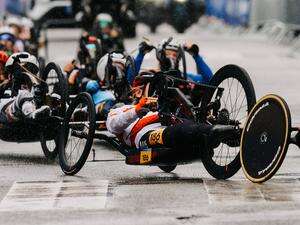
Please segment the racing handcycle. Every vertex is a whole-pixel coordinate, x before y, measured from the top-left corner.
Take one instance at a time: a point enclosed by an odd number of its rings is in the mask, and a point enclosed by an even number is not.
[[[244,127],[241,138],[240,157],[243,170],[244,173],[249,180],[255,183],[262,183],[272,178],[281,166],[285,158],[289,145],[294,144],[300,148],[300,128],[291,126],[291,117],[289,108],[286,102],[281,96],[270,94],[261,98],[253,108],[250,113]]]
[[[115,137],[103,135],[102,138],[112,144],[120,153],[126,157],[126,163],[132,165],[138,165],[157,166],[162,170],[166,172],[170,172],[174,170],[178,164],[183,164],[192,162],[198,160],[202,161],[207,171],[214,177],[218,179],[227,179],[234,175],[241,167],[239,154],[240,134],[249,111],[254,106],[256,99],[254,88],[250,78],[245,70],[235,65],[227,65],[219,70],[213,77],[209,85],[198,84],[172,75],[173,71],[159,72],[155,72],[143,75],[143,79],[147,84],[147,89],[152,88],[151,97],[157,99],[158,110],[162,118],[166,118],[165,125],[170,125],[175,121],[179,121],[182,119],[187,119],[196,123],[220,124],[234,126],[236,127],[236,135],[228,137],[228,139],[222,142],[206,143],[205,146],[194,146],[193,149],[188,149],[186,154],[180,154],[172,149],[160,147],[140,151],[127,147]],[[199,105],[193,105],[188,97],[177,87],[178,83],[185,85],[191,84],[204,91]],[[64,173],[71,175],[75,174],[73,170],[67,170],[63,168]],[[81,168],[85,162],[81,160],[79,166]],[[89,154],[90,149],[86,149],[85,155]],[[78,155],[78,153],[73,152],[73,154]]]
[[[19,57],[23,58],[22,54],[15,57],[12,67],[12,83],[11,88],[6,91],[4,98],[8,98],[12,100],[16,95],[21,85],[35,92],[34,100],[38,108],[39,106],[46,105],[50,107],[50,115],[48,116],[34,119],[23,117],[14,122],[0,124],[0,139],[7,142],[27,143],[28,142],[40,142],[44,154],[47,159],[52,160],[56,158],[58,152],[67,152],[72,151],[74,144],[81,143],[80,148],[89,149],[92,145],[92,138],[85,138],[84,141],[78,133],[78,127],[74,128],[75,124],[80,124],[80,117],[72,117],[74,111],[84,107],[89,113],[85,116],[84,121],[90,121],[85,127],[88,131],[89,137],[93,137],[94,127],[94,109],[92,100],[89,94],[85,93],[80,94],[74,98],[68,107],[66,106],[67,94],[67,84],[65,79],[59,66],[52,62],[47,65],[44,71],[41,75],[35,75],[25,68],[20,62]],[[72,160],[68,154],[60,157],[63,165],[67,167],[68,160]],[[83,154],[82,158],[86,157]]]

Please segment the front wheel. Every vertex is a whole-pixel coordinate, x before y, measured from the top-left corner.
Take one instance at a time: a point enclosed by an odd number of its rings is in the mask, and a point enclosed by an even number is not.
[[[57,112],[57,116],[64,117],[66,108],[66,101],[68,97],[67,94],[67,83],[66,79],[63,74],[60,67],[56,64],[52,62],[51,62],[42,70],[41,77],[47,84],[48,88],[48,93],[46,93],[50,95],[54,94],[58,94],[60,97],[60,107],[58,111]],[[54,160],[56,157],[58,153],[57,145],[57,141],[58,137],[57,137],[52,140],[47,140],[44,134],[42,134],[41,139],[40,141],[43,152],[45,156],[48,160]]]
[[[219,101],[220,104],[217,111],[212,112],[208,112],[208,121],[213,125],[219,124],[228,125],[235,125],[241,130],[244,126],[247,117],[250,111],[256,102],[256,97],[253,85],[249,75],[243,68],[235,65],[227,65],[220,69],[213,77],[210,82],[210,85],[225,89],[224,90],[220,98],[217,93],[217,89],[214,93],[208,93],[204,98],[204,103],[207,104],[211,102]],[[239,152],[240,139],[232,140],[229,143],[221,143],[213,148],[209,148],[203,155],[202,161],[208,173],[217,179],[228,179],[238,172],[241,166]],[[209,117],[213,117],[214,119],[210,121]]]
[[[59,147],[59,162],[62,169],[65,174],[69,175],[73,175],[79,172],[84,165],[89,155],[90,151],[92,147],[96,124],[95,117],[95,110],[93,102],[91,96],[87,93],[81,93],[73,99],[67,111],[65,119],[62,130],[60,134]]]

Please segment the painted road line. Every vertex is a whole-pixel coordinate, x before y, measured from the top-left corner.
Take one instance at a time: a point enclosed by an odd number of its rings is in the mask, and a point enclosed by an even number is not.
[[[266,200],[264,196],[261,191],[257,187],[257,185],[248,182],[242,181],[233,181],[227,180],[229,181],[211,180],[204,180],[204,186],[207,192],[210,205],[211,204],[239,204],[242,202],[265,202]]]
[[[0,204],[0,211],[26,211],[49,210],[63,209],[66,210],[77,210],[81,209],[85,210],[92,209],[101,209],[105,208],[108,188],[108,180],[99,180],[97,181],[62,181],[58,182],[54,181],[45,181],[23,182],[15,182]]]

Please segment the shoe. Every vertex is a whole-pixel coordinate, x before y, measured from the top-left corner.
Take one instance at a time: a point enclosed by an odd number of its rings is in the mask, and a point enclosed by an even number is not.
[[[235,127],[237,126],[225,125],[214,125],[211,130],[208,136],[208,144],[213,147],[217,147],[220,143],[224,143],[232,147],[236,146],[237,144],[239,145],[239,142],[240,130]],[[238,139],[238,144],[237,141]]]
[[[28,116],[29,118],[37,120],[36,119],[46,118],[50,116],[50,107],[48,106],[43,106],[39,108],[33,112]]]

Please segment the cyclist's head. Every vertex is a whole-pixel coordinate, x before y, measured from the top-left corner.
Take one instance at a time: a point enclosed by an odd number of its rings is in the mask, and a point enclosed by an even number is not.
[[[117,99],[123,97],[128,94],[128,89],[129,85],[126,78],[125,74],[127,62],[127,58],[124,54],[118,53],[108,53],[100,59],[97,66],[97,75],[102,85],[108,88],[113,90],[115,94]]]
[[[161,44],[159,44],[157,53],[158,51],[157,57],[159,61],[161,69],[164,70],[178,69],[180,58],[181,58],[179,50],[180,48],[180,44],[174,39],[169,42],[167,40],[163,40]]]
[[[97,75],[100,81],[106,85],[113,85],[124,78],[125,78],[125,71],[126,63],[127,59],[126,59],[125,55],[124,55],[120,53],[108,53],[102,57],[99,61],[97,67]]]
[[[13,31],[16,36],[17,36],[22,32],[23,26],[22,18],[20,18],[13,16],[11,16],[6,19],[6,23]]]
[[[113,27],[113,20],[111,16],[111,15],[105,13],[101,13],[97,15],[96,19],[97,27],[99,27],[100,31],[105,34],[109,34],[111,30]]]
[[[5,65],[5,70],[6,70],[8,74],[12,74],[14,69],[13,67],[14,63],[19,63],[23,68],[24,72],[26,72],[28,71],[36,75],[39,73],[39,63],[36,57],[26,52],[21,52],[19,53],[15,53],[9,57]]]
[[[13,52],[14,50],[14,46],[16,39],[16,38],[11,29],[7,27],[2,27],[0,30],[0,44],[1,50]]]

